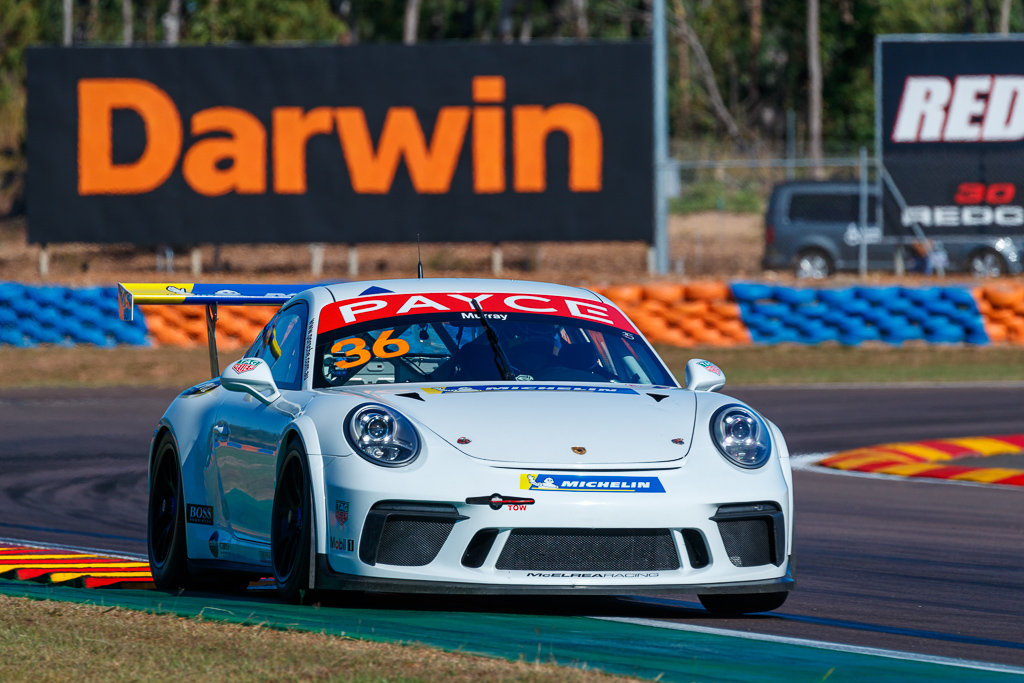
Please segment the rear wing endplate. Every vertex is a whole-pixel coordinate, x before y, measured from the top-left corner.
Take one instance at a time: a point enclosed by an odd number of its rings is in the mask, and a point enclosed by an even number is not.
[[[280,306],[295,295],[310,288],[311,285],[243,284],[160,283],[118,283],[119,317],[124,321],[133,321],[134,305],[204,305],[206,310],[207,333],[212,377],[218,377],[220,373],[216,342],[217,305],[221,304],[228,305],[267,305]]]

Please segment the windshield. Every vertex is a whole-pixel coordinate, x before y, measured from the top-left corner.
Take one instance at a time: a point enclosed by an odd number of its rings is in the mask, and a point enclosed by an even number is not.
[[[405,316],[395,319],[353,324],[318,334],[316,348],[317,371],[314,375],[314,387],[429,382],[502,381],[501,360],[476,313],[449,312]],[[634,383],[669,386],[677,385],[638,335],[609,325],[560,316],[510,312],[502,314],[485,313],[517,381]]]

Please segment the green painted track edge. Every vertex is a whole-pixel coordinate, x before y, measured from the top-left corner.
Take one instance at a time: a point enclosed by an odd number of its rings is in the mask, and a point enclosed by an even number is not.
[[[683,682],[787,683],[828,679],[830,683],[875,680],[924,681],[981,681],[1022,680],[1021,676],[1006,673],[965,669],[932,663],[889,659],[865,654],[829,651],[805,646],[762,642],[720,635],[678,631],[571,616],[357,609],[338,607],[302,607],[248,596],[178,595],[158,591],[86,589],[39,583],[0,580],[0,593],[11,596],[105,606],[246,625],[258,625],[275,629],[306,631],[381,642],[425,645],[448,651],[515,660],[547,662],[629,676]]]

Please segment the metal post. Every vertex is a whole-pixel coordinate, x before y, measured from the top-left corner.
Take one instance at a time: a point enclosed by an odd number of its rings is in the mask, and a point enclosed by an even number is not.
[[[73,0],[63,0],[63,46],[67,47],[72,45],[73,33]]]
[[[39,273],[41,277],[47,277],[49,270],[50,256],[48,246],[49,245],[43,244],[40,246],[39,257],[39,261],[38,265],[39,269]]]
[[[860,234],[859,257],[859,277],[864,280],[867,276],[868,263],[867,244],[868,183],[868,165],[866,148],[861,145],[860,151],[859,178],[860,182],[859,201],[859,226]]]
[[[500,243],[494,243],[491,255],[491,264],[492,274],[496,277],[500,277],[503,270],[503,253]]]
[[[309,245],[311,257],[311,262],[310,266],[311,270],[311,276],[314,278],[319,278],[323,275],[324,255],[324,245],[321,243],[313,243]]]
[[[208,345],[211,374],[212,379],[220,376],[218,353],[216,339],[216,325],[218,317],[216,302],[205,306],[208,340]]]
[[[652,6],[653,18],[652,24],[653,52],[654,134],[654,245],[656,253],[656,269],[659,275],[669,274],[669,251],[667,221],[668,210],[665,189],[665,178],[667,171],[668,145],[668,124],[666,27],[665,20],[665,0],[653,0]]]
[[[787,139],[787,163],[786,176],[787,180],[791,180],[795,178],[796,138],[796,117],[794,109],[790,108],[786,113]]]
[[[122,0],[122,38],[124,46],[131,46],[133,39],[133,9],[132,0]]]
[[[349,278],[354,278],[358,277],[359,271],[359,259],[358,250],[355,245],[349,245],[347,254],[348,266],[348,274]]]

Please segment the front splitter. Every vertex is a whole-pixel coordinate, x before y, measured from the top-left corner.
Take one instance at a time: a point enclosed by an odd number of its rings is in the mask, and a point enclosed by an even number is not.
[[[678,584],[634,585],[625,584],[609,585],[560,585],[486,584],[398,579],[385,579],[339,573],[330,568],[327,554],[317,554],[316,589],[378,593],[440,594],[451,595],[663,595],[667,593],[706,594],[742,594],[788,592],[795,589],[795,580],[790,572],[780,578],[752,581],[706,584]]]

